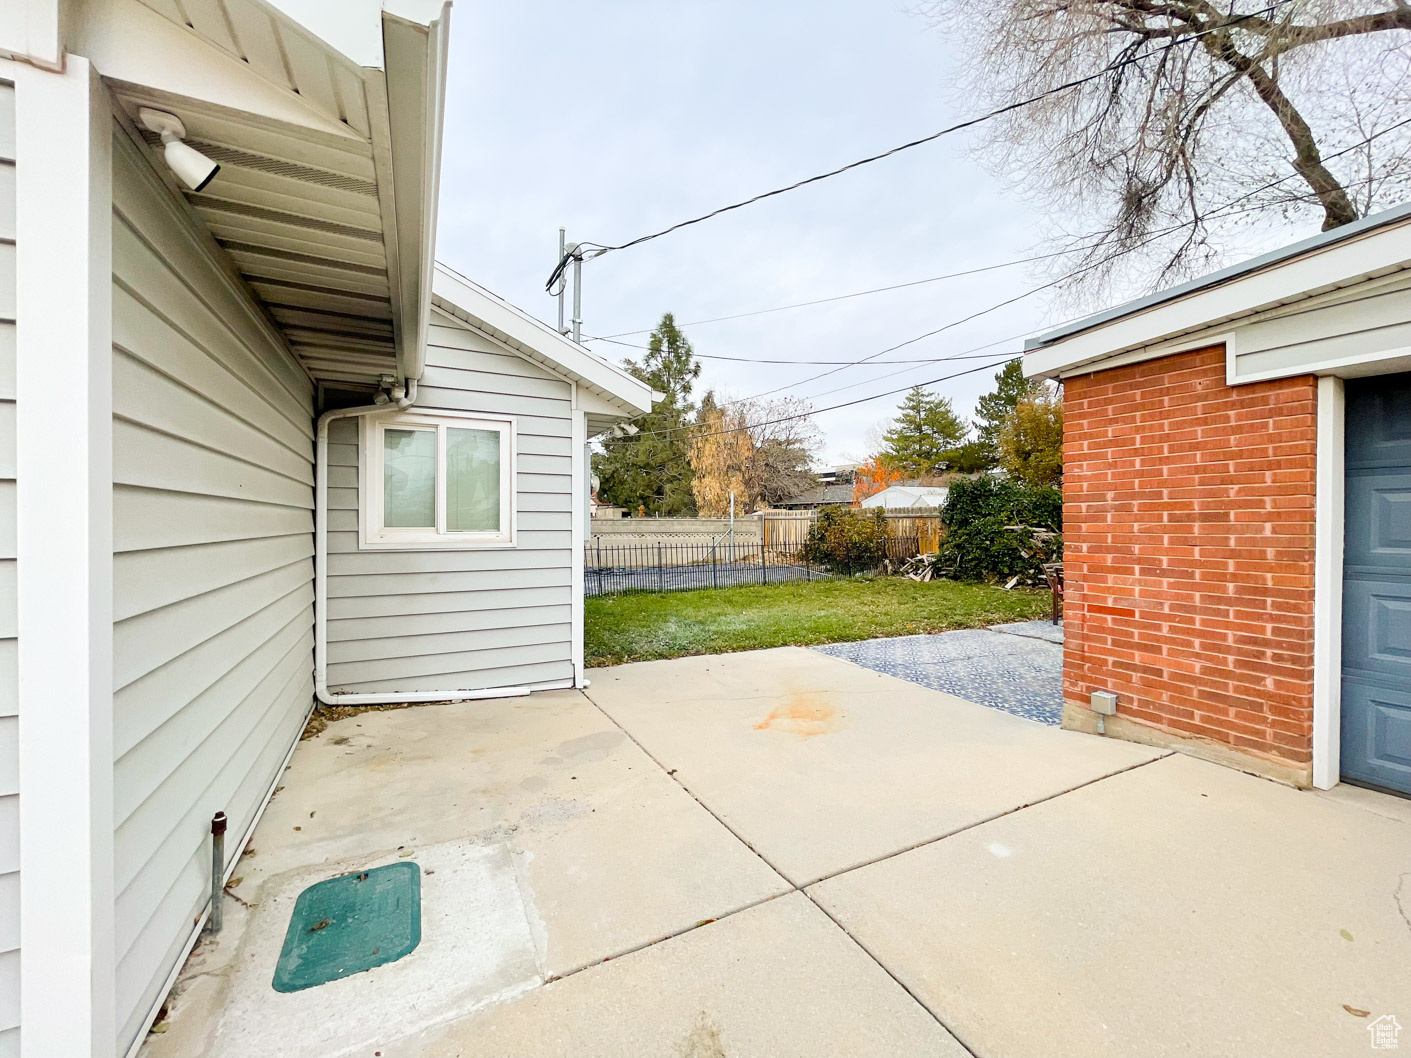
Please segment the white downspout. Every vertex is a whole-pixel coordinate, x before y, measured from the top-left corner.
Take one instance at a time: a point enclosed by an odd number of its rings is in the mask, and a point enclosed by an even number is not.
[[[332,693],[327,688],[327,609],[328,457],[328,438],[331,423],[336,420],[400,411],[412,405],[417,396],[417,381],[409,378],[401,395],[397,396],[398,387],[393,390],[393,400],[388,403],[331,410],[321,415],[317,421],[316,446],[315,519],[315,642],[314,661],[315,691],[318,701],[326,705],[360,705],[455,701],[522,696],[530,693],[530,688],[522,686],[475,690],[369,693]]]

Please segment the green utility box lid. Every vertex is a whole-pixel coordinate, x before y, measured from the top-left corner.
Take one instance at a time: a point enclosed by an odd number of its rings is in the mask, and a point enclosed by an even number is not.
[[[420,870],[416,862],[406,861],[348,874],[314,884],[299,894],[273,979],[274,990],[281,992],[294,992],[343,978],[403,958],[417,947],[421,937]]]

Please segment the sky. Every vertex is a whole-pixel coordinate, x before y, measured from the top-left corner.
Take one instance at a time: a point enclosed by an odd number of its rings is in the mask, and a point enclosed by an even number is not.
[[[914,138],[970,115],[954,81],[955,56],[942,35],[904,4],[874,0],[609,2],[459,0],[453,12],[437,252],[440,259],[543,320],[556,319],[556,303],[542,289],[557,256],[558,226],[574,239],[614,244]],[[962,134],[584,265],[584,334],[639,343],[666,311],[683,324],[1027,258],[1044,250],[1035,213],[981,168]],[[698,354],[774,360],[855,360],[997,304],[1043,282],[1031,265],[812,307],[684,328]],[[1055,320],[1041,293],[864,365],[808,380],[830,368],[703,359],[697,397],[709,388],[737,399],[767,392],[808,398],[819,409],[983,365],[986,359],[898,366],[896,359],[954,356],[994,343],[995,362],[1023,347],[1021,337]],[[895,410],[899,394],[816,416],[826,440],[821,465],[868,455],[868,432]],[[969,415],[977,396],[992,388],[995,367],[933,386]],[[597,340],[588,346],[613,361],[641,352]]]

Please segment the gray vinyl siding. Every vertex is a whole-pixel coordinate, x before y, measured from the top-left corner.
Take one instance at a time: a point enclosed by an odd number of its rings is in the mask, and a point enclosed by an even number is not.
[[[119,1051],[130,1044],[180,956],[209,894],[209,820],[217,810],[228,813],[231,855],[261,806],[312,702],[313,398],[310,382],[285,349],[261,327],[249,301],[225,278],[170,196],[121,132],[115,137],[113,247],[115,883]]]
[[[358,424],[353,420],[335,421],[330,434],[328,625],[329,687],[336,692],[451,691],[568,681],[572,679],[572,422],[570,385],[438,312],[433,318],[426,366],[416,406],[419,411],[454,410],[517,418],[517,546],[511,549],[398,551],[358,549]]]
[[[15,335],[16,223],[14,117],[14,92],[11,83],[0,81],[0,1058],[19,1055],[19,967],[20,951],[18,773],[18,736],[15,467],[16,463],[15,409]]]
[[[1311,366],[1348,357],[1400,357],[1411,344],[1411,273],[1403,271],[1275,309],[1235,328],[1235,381],[1250,377],[1288,376],[1306,372]]]

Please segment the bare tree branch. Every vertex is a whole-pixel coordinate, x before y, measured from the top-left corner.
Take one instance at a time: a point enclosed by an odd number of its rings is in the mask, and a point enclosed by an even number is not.
[[[990,123],[979,157],[1016,189],[1039,200],[1052,224],[1079,222],[1083,231],[1064,232],[1080,250],[1054,264],[1059,275],[1080,270],[1087,292],[1118,280],[1129,285],[1139,271],[1152,281],[1185,274],[1214,261],[1213,229],[1260,224],[1258,211],[1225,212],[1214,205],[1248,194],[1280,220],[1292,220],[1316,204],[1323,228],[1339,226],[1404,197],[1411,186],[1411,128],[1400,127],[1411,106],[1411,4],[1404,0],[997,0],[983,6],[962,0],[929,0],[922,9],[968,46],[965,97],[1000,105],[1128,60],[1152,56]],[[1283,184],[1297,179],[1311,194]]]

